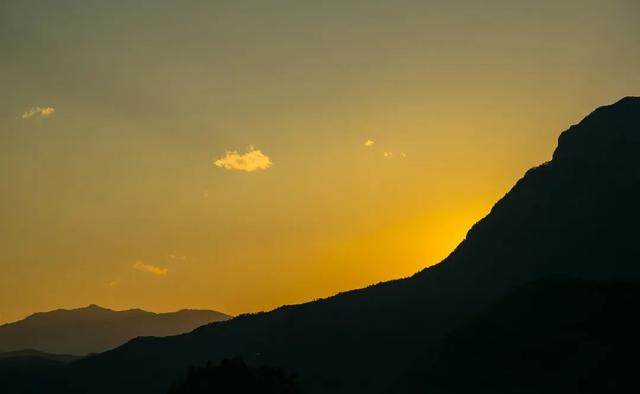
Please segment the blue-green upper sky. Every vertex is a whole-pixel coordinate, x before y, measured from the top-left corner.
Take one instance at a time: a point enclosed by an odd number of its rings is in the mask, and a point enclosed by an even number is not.
[[[640,1],[50,1],[4,0],[0,6],[0,322],[15,320],[35,311],[97,303],[114,308],[137,307],[159,311],[188,307],[208,307],[231,313],[249,312],[310,299],[412,273],[443,258],[527,168],[549,159],[559,133],[597,107],[640,92]]]

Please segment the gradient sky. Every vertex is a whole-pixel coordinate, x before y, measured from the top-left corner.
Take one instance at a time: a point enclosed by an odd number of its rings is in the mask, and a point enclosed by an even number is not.
[[[528,168],[550,159],[559,133],[597,107],[640,92],[640,1],[623,1],[201,1],[18,1],[0,1],[0,322],[14,321],[36,311],[96,304],[117,309],[136,307],[160,312],[182,308],[210,308],[233,314],[270,309],[286,303],[297,303],[413,273],[442,259]]]

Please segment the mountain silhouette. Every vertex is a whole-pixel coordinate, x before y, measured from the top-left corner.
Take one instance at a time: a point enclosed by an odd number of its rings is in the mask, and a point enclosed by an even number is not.
[[[0,352],[18,351],[24,349],[33,349],[50,353],[81,355],[109,350],[139,336],[166,336],[188,332],[203,324],[230,319],[230,316],[217,312],[205,310],[183,310],[172,313],[154,313],[136,309],[121,311],[115,311],[95,305],[90,305],[83,308],[68,310],[62,309],[41,313],[36,313],[23,320],[0,326]]]
[[[188,334],[162,338],[139,338],[113,350],[77,361],[61,369],[56,378],[65,392],[119,393],[164,393],[187,367],[239,356],[251,365],[271,365],[297,373],[304,393],[384,393],[422,356],[429,353],[456,328],[514,290],[533,280],[551,275],[565,275],[583,279],[606,280],[626,280],[640,277],[640,247],[638,227],[640,212],[640,97],[627,97],[612,105],[599,108],[561,135],[552,160],[531,170],[494,206],[489,214],[470,229],[465,239],[445,260],[408,278],[388,282],[300,305],[282,307],[270,312],[241,316],[226,322],[203,326]]]
[[[534,281],[518,289],[450,334],[436,347],[423,356],[411,369],[406,379],[390,390],[389,394],[421,393],[440,394],[472,393],[477,394],[540,393],[562,394],[573,393],[620,393],[637,392],[640,385],[637,379],[637,356],[640,351],[640,319],[635,311],[635,306],[640,305],[640,281],[610,282],[605,283],[580,280],[564,277],[551,277]]]

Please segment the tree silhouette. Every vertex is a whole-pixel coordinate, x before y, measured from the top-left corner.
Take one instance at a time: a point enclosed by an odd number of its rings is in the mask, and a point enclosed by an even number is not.
[[[266,366],[258,367],[249,367],[240,359],[224,359],[220,365],[212,366],[209,362],[203,367],[189,367],[186,379],[176,384],[169,390],[169,394],[270,394],[299,394],[300,392],[296,376],[287,372],[283,369]]]

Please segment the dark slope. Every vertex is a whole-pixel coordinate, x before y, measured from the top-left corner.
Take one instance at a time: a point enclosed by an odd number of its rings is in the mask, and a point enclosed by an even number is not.
[[[637,357],[640,352],[640,317],[635,310],[640,303],[640,281],[600,283],[557,277],[535,281],[512,293],[447,337],[442,344],[425,355],[412,369],[407,380],[390,392],[394,394],[415,393],[446,394],[470,393],[483,394],[534,393],[624,393],[640,391],[640,381],[637,377]]]
[[[14,351],[24,349],[35,349],[45,352],[81,355],[108,350],[120,345],[137,336],[167,336],[188,332],[204,324],[228,319],[230,317],[218,312],[202,310],[184,310],[172,313],[157,314],[137,309],[122,311],[114,311],[93,305],[84,308],[69,310],[60,309],[54,311],[34,314],[21,321],[0,326],[0,352]]]
[[[407,279],[389,282],[303,305],[284,307],[268,313],[240,317],[224,323],[201,327],[191,334],[161,339],[140,338],[112,351],[71,364],[60,378],[68,383],[93,392],[162,393],[188,364],[201,365],[209,359],[214,363],[225,357],[241,355],[250,361],[278,366],[297,372],[307,393],[378,393],[400,375],[425,348],[435,343],[457,325],[508,292],[533,279],[552,274],[567,274],[584,278],[632,278],[640,275],[640,245],[637,226],[640,216],[640,98],[626,98],[613,105],[600,108],[562,134],[552,161],[529,171],[493,209],[489,215],[473,227],[458,248],[444,261]],[[96,388],[95,381],[104,383]]]

